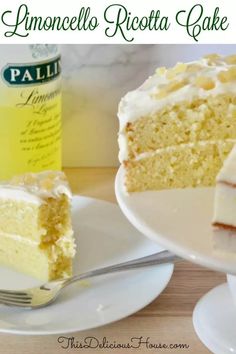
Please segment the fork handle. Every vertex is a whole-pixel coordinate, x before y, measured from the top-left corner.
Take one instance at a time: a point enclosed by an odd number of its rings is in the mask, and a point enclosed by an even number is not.
[[[182,258],[174,254],[169,251],[165,250],[165,251],[160,252],[147,256],[133,260],[106,267],[101,268],[94,270],[89,271],[85,273],[73,276],[70,278],[66,279],[64,283],[63,282],[63,287],[73,283],[80,280],[93,277],[112,273],[122,271],[134,269],[150,266],[166,263],[173,263],[182,260]]]

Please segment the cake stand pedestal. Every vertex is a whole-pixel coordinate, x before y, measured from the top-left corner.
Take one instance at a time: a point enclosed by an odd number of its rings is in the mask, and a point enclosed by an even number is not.
[[[228,275],[228,284],[226,283],[218,286],[210,291],[200,299],[195,308],[193,314],[193,322],[196,333],[206,347],[216,354],[229,354],[236,353],[236,306],[235,302],[236,296],[236,277],[234,276]]]
[[[177,189],[175,190],[149,191],[138,193],[127,194],[124,188],[124,171],[122,167],[118,171],[115,184],[115,189],[117,200],[121,209],[130,222],[144,235],[183,258],[211,269],[223,272],[232,275],[227,275],[227,283],[219,286],[213,289],[204,296],[197,304],[194,310],[193,317],[193,321],[194,327],[201,341],[215,354],[221,354],[236,353],[236,258],[233,252],[216,249],[215,240],[215,235],[211,223],[213,213],[214,197],[214,188]]]

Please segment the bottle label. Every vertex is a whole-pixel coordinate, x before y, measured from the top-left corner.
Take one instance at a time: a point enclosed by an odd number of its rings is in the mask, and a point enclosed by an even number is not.
[[[0,179],[7,179],[14,175],[27,172],[36,172],[44,170],[53,170],[61,168],[61,92],[60,69],[60,57],[58,56],[42,60],[38,58],[34,62],[29,60],[21,61],[21,63],[15,63],[11,60],[1,62],[0,99]]]
[[[42,84],[48,81],[52,80],[56,78],[60,75],[61,71],[60,60],[60,56],[50,61],[47,61],[43,63],[39,62],[40,63],[31,63],[26,65],[12,64],[8,64],[2,71],[2,77],[7,85],[21,86],[22,85],[33,85]]]

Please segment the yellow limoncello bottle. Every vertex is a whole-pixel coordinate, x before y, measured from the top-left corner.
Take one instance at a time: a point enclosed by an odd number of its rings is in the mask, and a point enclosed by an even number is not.
[[[60,75],[61,71],[59,47],[55,45],[1,45],[0,48],[0,179],[7,179],[16,174],[27,172],[36,172],[44,170],[57,170],[61,168],[61,86]]]

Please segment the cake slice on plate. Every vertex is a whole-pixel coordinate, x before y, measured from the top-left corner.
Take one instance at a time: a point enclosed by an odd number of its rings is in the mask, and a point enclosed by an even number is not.
[[[236,251],[236,145],[232,150],[225,162],[216,179],[215,197],[214,208],[213,225],[215,230],[214,234],[215,238],[215,245],[217,248],[224,249],[234,252]]]
[[[46,171],[38,173],[29,173],[15,177],[8,182],[0,183],[0,264],[4,265],[42,280],[45,281],[66,277],[72,275],[72,259],[75,253],[75,246],[71,224],[70,207],[71,192],[64,173],[56,171]]]

